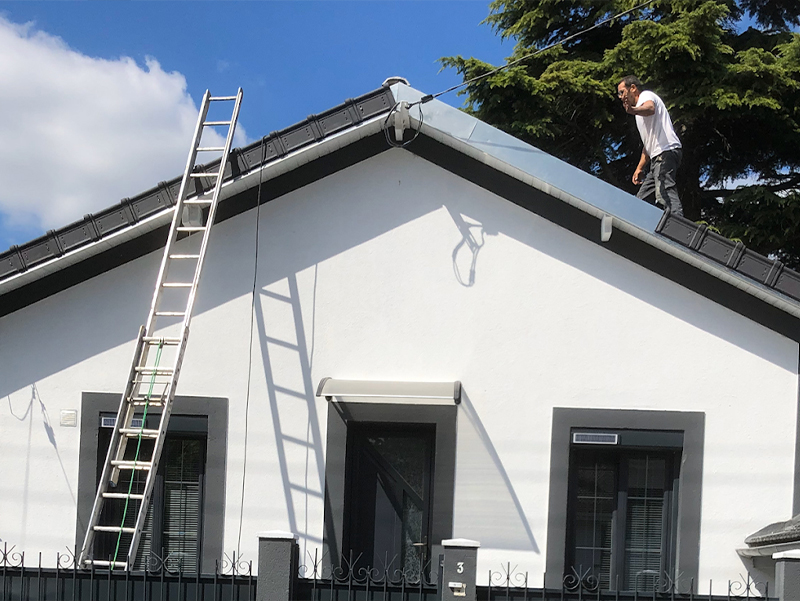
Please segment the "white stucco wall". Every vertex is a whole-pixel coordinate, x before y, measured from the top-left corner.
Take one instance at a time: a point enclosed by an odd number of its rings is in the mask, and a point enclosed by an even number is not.
[[[749,532],[791,515],[797,400],[797,344],[402,150],[392,150],[262,206],[253,349],[249,348],[256,211],[243,214],[215,226],[178,394],[227,397],[230,401],[224,549],[236,549],[242,503],[241,552],[255,559],[257,531],[276,529],[298,532],[303,554],[321,545],[326,403],[312,396],[320,378],[437,381],[462,380],[465,397],[458,416],[454,536],[480,540],[479,575],[508,561],[531,573],[534,586],[545,569],[552,407],[705,411],[706,418],[702,506],[700,581],[736,579],[746,567],[734,552]],[[80,409],[82,391],[121,392],[138,328],[145,318],[161,253],[153,253],[0,319],[0,541],[47,556],[74,544],[79,429],[58,426],[61,409]],[[285,442],[286,474],[276,460],[278,433],[309,443]],[[244,501],[241,494],[245,427],[249,428]],[[249,412],[245,412],[249,352],[253,352]]]

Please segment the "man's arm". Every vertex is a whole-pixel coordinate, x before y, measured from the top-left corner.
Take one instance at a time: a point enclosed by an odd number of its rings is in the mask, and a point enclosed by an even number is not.
[[[638,164],[632,177],[632,182],[638,185],[642,183],[644,178],[643,177],[644,170],[649,160],[649,157],[643,148],[641,155],[640,160]]]
[[[640,106],[629,106],[626,102],[625,108],[627,113],[634,115],[641,116],[650,116],[655,114],[655,103],[651,100],[647,100]]]

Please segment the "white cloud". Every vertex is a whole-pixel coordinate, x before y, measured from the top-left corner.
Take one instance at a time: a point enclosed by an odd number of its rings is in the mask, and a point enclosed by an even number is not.
[[[177,72],[166,73],[155,59],[149,57],[143,67],[127,56],[113,61],[89,57],[68,47],[63,40],[36,29],[33,24],[17,25],[0,16],[0,91],[0,214],[10,226],[37,224],[44,229],[60,227],[89,213],[101,209],[182,173],[199,110],[187,93],[185,77]],[[246,137],[240,125],[236,137],[237,144],[243,143]]]

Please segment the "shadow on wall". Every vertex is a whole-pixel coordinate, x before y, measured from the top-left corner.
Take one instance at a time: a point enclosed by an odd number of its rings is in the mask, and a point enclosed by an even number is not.
[[[598,245],[575,239],[561,227],[551,226],[526,211],[403,150],[390,150],[266,204],[261,212],[264,258],[269,257],[259,275],[261,286],[271,285],[432,212],[441,211],[443,204],[463,237],[450,256],[435,258],[452,262],[457,280],[466,287],[479,285],[477,257],[485,245],[485,236],[500,233],[583,272],[672,315],[792,371],[797,367],[761,333],[762,327],[709,303],[692,302],[695,295],[685,290],[673,293],[677,286],[641,269],[619,267],[625,260],[600,251]],[[0,319],[0,339],[14,341],[0,347],[0,398],[60,371],[133,339],[146,314],[160,255],[158,251],[74,287]],[[252,263],[241,258],[253,256],[248,233],[254,222],[251,211],[214,227],[206,272],[195,312],[196,316],[251,291]],[[120,385],[124,382],[125,372],[121,372]],[[460,216],[469,214],[469,222]]]
[[[478,255],[485,243],[486,235],[494,236],[499,232],[487,230],[483,224],[472,221],[467,222],[461,213],[452,209],[445,204],[445,207],[462,236],[462,240],[457,244],[452,253],[453,268],[456,279],[462,286],[469,287],[475,285],[476,270]]]
[[[286,277],[287,288],[286,294],[264,289],[259,290],[255,305],[255,317],[262,357],[268,397],[290,531],[300,536],[302,557],[306,555],[308,542],[322,544],[322,539],[309,531],[309,503],[322,500],[324,486],[324,465],[319,418],[317,413],[315,392],[311,377],[311,362],[313,350],[313,318],[312,323],[312,348],[310,353],[307,345],[296,274]],[[282,330],[288,322],[294,324],[294,331]],[[297,412],[305,413],[305,419],[297,419]],[[298,455],[305,456],[302,462],[297,461]],[[313,292],[316,293],[316,274]]]
[[[459,536],[481,541],[481,547],[528,551],[540,554],[540,550],[516,492],[490,437],[467,394],[462,391],[462,398],[459,410],[457,475],[456,480],[456,509],[454,521],[454,532]]]
[[[12,403],[11,396],[7,395],[9,414],[19,422],[28,421],[28,434],[25,452],[23,484],[22,484],[20,538],[19,542],[20,546],[25,546],[27,529],[30,491],[30,482],[32,454],[32,446],[34,435],[34,405],[38,404],[43,428],[49,443],[53,449],[72,502],[73,507],[77,508],[77,501],[71,484],[63,463],[56,439],[54,430],[45,404],[41,398],[36,384],[31,384],[30,389],[30,397],[24,412],[20,414],[14,410]]]

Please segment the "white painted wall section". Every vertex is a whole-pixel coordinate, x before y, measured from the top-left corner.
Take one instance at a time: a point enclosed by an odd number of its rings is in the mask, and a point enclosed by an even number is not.
[[[531,586],[540,583],[545,564],[552,407],[704,411],[706,418],[699,578],[723,582],[745,570],[734,550],[752,530],[791,516],[797,410],[798,344],[402,150],[391,150],[262,206],[220,224],[214,230],[178,394],[227,397],[230,401],[224,546],[255,559],[258,531],[287,530],[297,533],[304,557],[322,544],[326,404],[313,395],[320,378],[463,382],[464,397],[458,419],[454,536],[480,540],[479,575],[510,561],[531,572]],[[52,554],[74,544],[79,429],[58,426],[61,409],[79,409],[83,391],[121,392],[138,327],[146,316],[160,255],[155,252],[0,319],[0,539],[30,552]],[[253,340],[250,335],[256,225],[260,226]]]

